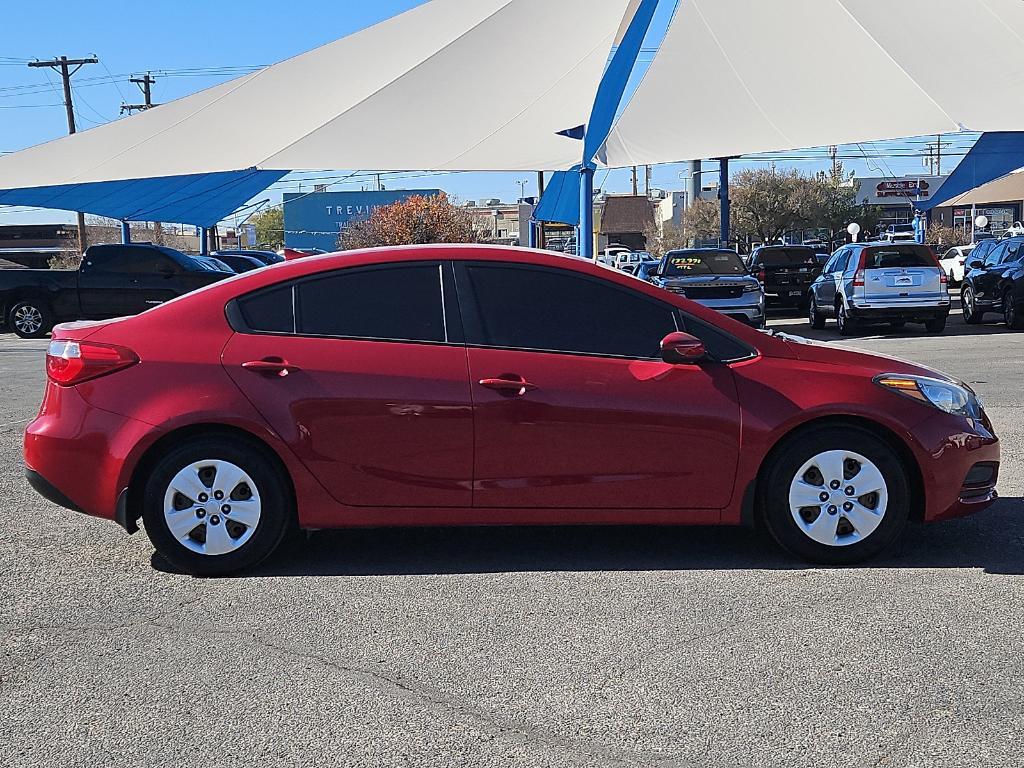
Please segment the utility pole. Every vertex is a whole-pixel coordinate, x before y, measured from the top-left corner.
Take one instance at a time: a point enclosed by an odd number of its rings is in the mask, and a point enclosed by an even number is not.
[[[138,86],[142,92],[144,99],[144,104],[130,104],[122,103],[120,110],[122,115],[126,112],[130,115],[137,111],[147,111],[155,106],[152,101],[152,85],[156,84],[156,79],[151,77],[149,72],[143,78],[136,77],[130,78],[129,82]],[[154,242],[161,245],[164,243],[162,223],[154,221]],[[127,236],[123,238],[123,242],[130,242],[130,230],[125,223],[125,232]]]
[[[834,179],[838,174],[838,146],[832,144],[828,149],[832,164],[832,175]]]
[[[62,78],[69,134],[74,135],[77,131],[71,91],[71,77],[79,71],[84,65],[100,63],[95,56],[82,59],[68,59],[65,55],[59,58],[45,61],[35,61],[28,64],[29,68],[50,68],[59,73]],[[85,219],[83,211],[77,213],[79,245],[80,250],[84,253],[88,245],[85,227]]]
[[[638,170],[637,166],[632,166],[632,195],[637,197],[638,193]]]
[[[122,104],[120,110],[121,114],[128,113],[129,115],[136,111],[145,111],[159,105],[153,104],[151,86],[157,82],[148,72],[143,78],[130,78],[129,82],[138,85],[144,97],[144,104]]]
[[[652,173],[652,169],[650,165],[645,165],[645,195],[649,197],[650,196]]]

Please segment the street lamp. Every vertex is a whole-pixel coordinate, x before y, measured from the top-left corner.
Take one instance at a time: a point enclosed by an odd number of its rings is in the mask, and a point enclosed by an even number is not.
[[[515,182],[521,187],[520,191],[521,193],[519,199],[521,202],[525,197],[525,187],[529,182],[526,180],[519,180]]]
[[[847,226],[847,231],[851,236],[854,242],[858,242],[858,236],[861,231],[860,225],[856,222],[852,222]]]

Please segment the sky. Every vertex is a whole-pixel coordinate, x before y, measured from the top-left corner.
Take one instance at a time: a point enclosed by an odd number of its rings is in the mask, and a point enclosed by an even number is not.
[[[127,79],[150,72],[155,76],[154,101],[162,104],[320,46],[420,4],[423,0],[302,0],[285,4],[277,0],[158,0],[143,3],[114,0],[91,0],[85,3],[57,0],[47,3],[7,2],[0,27],[0,153],[12,152],[62,136],[68,131],[58,75],[46,69],[28,69],[26,61],[66,55],[74,59],[95,54],[101,63],[83,68],[73,79],[75,107],[80,131],[118,119],[121,103],[141,103],[141,93]],[[523,180],[527,196],[536,192],[536,175],[519,173],[474,173],[419,176],[407,173],[383,178],[388,189],[438,187],[463,200],[518,199]],[[929,137],[839,148],[845,167],[860,176],[894,176],[923,173],[921,154]],[[772,164],[813,173],[829,165],[826,148],[811,151],[775,153],[733,164],[734,169]],[[73,218],[62,212],[0,207],[0,224],[64,222]],[[664,0],[633,81],[639,81],[671,16],[672,2]],[[676,190],[685,188],[683,164],[655,166],[651,182],[655,189]],[[599,171],[596,186],[608,192],[630,192],[629,170]],[[973,135],[946,136],[947,173],[973,141]],[[276,184],[267,195],[276,203],[284,191],[296,191],[302,183],[301,173]],[[246,119],[288,119],[274,111],[274,104],[255,104]],[[331,191],[357,190],[370,181],[364,177],[348,184],[331,186]],[[358,77],[360,72],[326,73],[325,83]],[[499,68],[514,74],[515,61],[498,63]],[[509,34],[527,35],[529,30],[509,30]],[[331,169],[341,171],[373,169]]]

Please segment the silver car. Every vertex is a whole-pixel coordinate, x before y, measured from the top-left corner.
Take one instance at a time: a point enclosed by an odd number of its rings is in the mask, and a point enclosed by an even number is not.
[[[835,252],[810,288],[808,300],[810,324],[815,329],[824,329],[827,317],[835,317],[841,335],[852,335],[863,323],[888,323],[894,328],[902,327],[907,322],[921,322],[929,332],[940,333],[944,330],[950,309],[947,275],[930,247],[918,244],[896,243],[868,243],[847,245]]]
[[[651,280],[654,285],[683,296],[757,328],[764,328],[766,323],[765,306],[765,295],[759,280],[750,274],[739,255],[728,249],[684,249],[667,252]]]

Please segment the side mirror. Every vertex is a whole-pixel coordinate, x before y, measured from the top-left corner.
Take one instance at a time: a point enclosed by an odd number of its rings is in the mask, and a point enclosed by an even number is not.
[[[983,261],[980,259],[968,259],[965,265],[967,269],[971,270],[979,268],[983,265]]]
[[[690,334],[682,332],[672,332],[661,341],[661,351],[662,359],[667,363],[675,365],[684,364],[694,364],[707,360],[707,352],[703,342]]]

